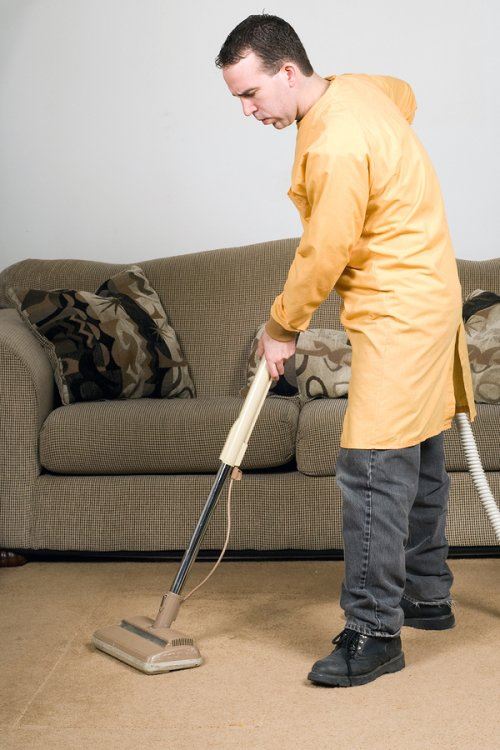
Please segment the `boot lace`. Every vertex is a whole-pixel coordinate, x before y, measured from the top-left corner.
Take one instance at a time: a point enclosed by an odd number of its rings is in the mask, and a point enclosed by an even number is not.
[[[346,662],[349,676],[351,675],[350,659],[355,655],[357,648],[359,639],[361,635],[359,632],[345,627],[331,642],[335,644],[339,644],[339,648],[345,647]]]

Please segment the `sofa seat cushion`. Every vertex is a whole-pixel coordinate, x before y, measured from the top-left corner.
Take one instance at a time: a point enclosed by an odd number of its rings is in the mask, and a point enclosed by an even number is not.
[[[349,401],[344,397],[332,399],[315,399],[303,405],[301,409],[297,434],[296,454],[297,470],[311,476],[325,476],[334,474],[342,430],[344,415]],[[477,415],[475,420],[471,425],[484,471],[500,471],[499,433],[498,426],[500,419],[500,405],[476,403]],[[447,471],[468,471],[466,456],[462,446],[456,420],[454,420],[450,429],[444,431],[445,466]]]
[[[334,476],[344,417],[348,402],[347,397],[337,398],[317,398],[302,404],[300,413],[297,433],[296,452],[297,469],[304,474],[312,476]]]
[[[243,403],[242,397],[236,395],[182,399],[139,399],[86,402],[60,406],[51,412],[43,423],[40,433],[40,461],[43,468],[50,472],[61,474],[81,474],[216,473],[220,466],[219,456],[232,426],[239,414]],[[295,399],[274,396],[266,398],[254,428],[241,466],[242,470],[282,466],[294,458],[297,426],[300,407]]]

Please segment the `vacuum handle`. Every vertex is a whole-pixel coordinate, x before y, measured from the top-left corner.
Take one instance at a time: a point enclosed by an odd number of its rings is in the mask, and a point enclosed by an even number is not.
[[[243,459],[251,435],[272,381],[272,377],[268,371],[266,359],[263,355],[238,417],[231,429],[219,457],[222,462],[228,465],[239,467]]]

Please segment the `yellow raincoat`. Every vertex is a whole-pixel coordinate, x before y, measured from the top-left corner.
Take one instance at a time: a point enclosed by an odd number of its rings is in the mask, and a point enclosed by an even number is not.
[[[342,299],[340,318],[352,345],[352,371],[340,445],[345,448],[400,448],[414,445],[451,427],[455,412],[467,411],[472,422],[476,414],[462,310],[461,286],[438,179],[428,155],[411,126],[417,104],[412,89],[406,82],[390,76],[344,74],[329,76],[330,86],[299,121],[289,196],[299,210],[304,231],[282,292],[273,302],[265,329],[274,340],[292,340],[308,328],[314,311],[334,288]]]

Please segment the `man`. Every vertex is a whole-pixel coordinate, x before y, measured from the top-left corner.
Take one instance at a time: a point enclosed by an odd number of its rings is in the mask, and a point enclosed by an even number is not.
[[[335,651],[315,663],[307,678],[321,685],[360,685],[405,667],[400,634],[402,624],[428,629],[446,629],[454,625],[450,594],[453,576],[446,562],[448,547],[445,530],[449,482],[444,463],[443,436],[458,411],[468,411],[472,422],[476,415],[462,312],[461,288],[438,180],[426,151],[410,126],[417,108],[413,91],[405,81],[389,76],[360,74],[316,75],[295,30],[278,16],[250,15],[229,34],[216,60],[231,94],[241,98],[244,114],[280,130],[296,122],[297,140],[289,197],[298,208],[304,230],[282,293],[274,299],[257,354],[266,358],[270,375],[275,379],[284,373],[284,361],[294,354],[297,335],[307,329],[316,307],[335,289],[342,299],[341,320],[352,344],[352,373],[335,475],[342,497],[345,573],[340,600],[347,626],[333,640]]]

